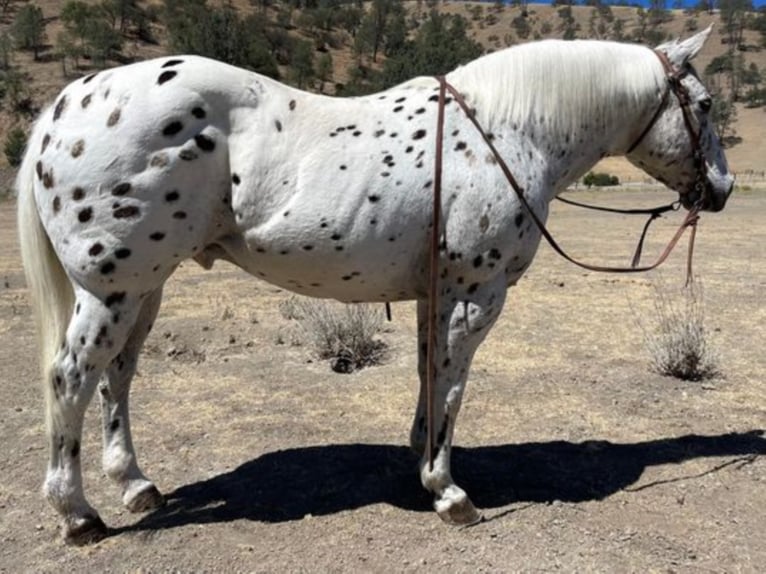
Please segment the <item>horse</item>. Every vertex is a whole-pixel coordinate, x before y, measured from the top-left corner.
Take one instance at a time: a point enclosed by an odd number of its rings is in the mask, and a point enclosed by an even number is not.
[[[454,482],[449,468],[452,438],[472,358],[502,310],[508,288],[520,279],[531,263],[542,235],[529,210],[544,223],[552,199],[606,156],[621,155],[674,190],[686,208],[721,211],[734,185],[710,118],[711,98],[690,63],[709,36],[710,28],[683,41],[675,40],[655,48],[611,42],[546,40],[487,54],[449,73],[444,79],[463,97],[523,190],[526,206],[511,192],[494,156],[452,96],[441,97],[438,79],[423,76],[370,96],[342,98],[306,93],[249,71],[193,55],[164,57],[94,73],[70,83],[36,121],[17,179],[19,240],[39,335],[49,458],[43,491],[61,519],[64,540],[76,544],[96,542],[109,531],[84,494],[81,476],[81,434],[85,409],[98,388],[103,416],[103,469],[121,488],[123,504],[133,513],[157,509],[165,499],[139,466],[130,431],[128,397],[140,350],[159,311],[164,283],[183,260],[193,259],[207,269],[221,258],[258,278],[299,294],[348,302],[417,301],[420,393],[410,434],[410,446],[420,455],[420,483],[432,493],[435,512],[449,524],[470,524],[481,518],[465,491]],[[437,116],[443,118],[443,173],[437,258],[439,295],[434,328],[432,406],[426,392],[429,259]],[[432,408],[434,445],[428,453],[426,411]]]

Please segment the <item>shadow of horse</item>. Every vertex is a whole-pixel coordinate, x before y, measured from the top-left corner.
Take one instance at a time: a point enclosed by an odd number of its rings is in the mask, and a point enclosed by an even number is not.
[[[136,524],[115,530],[114,534],[127,531],[153,531],[191,524],[227,522],[242,519],[267,522],[280,522],[300,519],[307,515],[326,515],[382,502],[411,511],[431,510],[431,497],[420,485],[416,470],[417,458],[408,448],[392,445],[338,444],[299,448],[268,453],[248,462],[229,472],[179,488],[167,496],[167,505],[146,516]],[[731,464],[752,462],[756,456],[766,454],[766,441],[763,430],[710,436],[690,435],[629,444],[594,441],[578,443],[559,441],[453,449],[455,480],[465,487],[478,507],[486,509],[501,507],[515,502],[578,502],[602,499],[622,489],[629,489],[649,466],[680,463],[687,460],[706,457],[737,457],[711,467],[701,474],[681,476],[658,482],[675,482],[709,474]],[[632,489],[640,490],[659,483],[650,483]]]

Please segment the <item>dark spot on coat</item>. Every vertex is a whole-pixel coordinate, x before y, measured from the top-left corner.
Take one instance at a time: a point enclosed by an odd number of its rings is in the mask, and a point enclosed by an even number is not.
[[[113,273],[116,267],[114,263],[110,261],[108,261],[103,264],[100,269],[101,274],[106,275]]]
[[[115,292],[108,295],[105,301],[105,305],[108,307],[112,307],[114,305],[124,302],[127,293],[123,292]]]
[[[124,248],[120,248],[115,251],[115,257],[118,259],[124,259],[128,258],[131,254],[131,250],[128,248],[122,247]]]
[[[59,100],[56,105],[54,110],[53,119],[54,121],[58,120],[65,110],[67,106],[68,101],[66,95],[63,95]]]
[[[514,217],[514,222],[517,227],[521,227],[522,224],[524,220],[524,214],[520,212]]]
[[[76,142],[73,145],[70,152],[73,158],[77,158],[83,153],[85,144],[83,139],[81,139]]]
[[[385,134],[385,130],[381,130],[383,129],[379,130],[376,130],[373,135],[374,135],[374,137],[378,138]]]
[[[43,174],[43,165],[41,161],[36,162],[36,166],[35,170],[39,180],[42,180]]]
[[[112,420],[109,426],[109,431],[113,433],[114,432],[115,432],[119,429],[120,425],[120,419],[118,418],[114,418],[116,419]]]
[[[41,154],[44,153],[51,140],[51,136],[49,134],[45,134],[45,135],[42,141],[41,152]]]
[[[368,195],[368,199],[371,203],[375,203],[379,201],[380,200],[380,196],[374,194],[369,196]]]
[[[196,145],[202,150],[206,152],[212,152],[215,148],[215,141],[211,138],[203,134],[199,134],[194,137]]]
[[[178,220],[186,219],[187,215],[186,212],[182,211],[177,211],[172,214],[173,219],[180,219]]]
[[[87,94],[89,95],[84,96],[81,101],[81,106],[84,110],[85,109],[90,105],[92,97],[92,94]]]
[[[295,110],[296,106],[296,100],[290,100],[289,104],[289,108],[291,111]]]
[[[163,135],[167,137],[171,137],[179,133],[183,128],[183,124],[179,121],[173,121],[165,126],[162,131]]]
[[[72,458],[76,458],[79,455],[80,451],[80,445],[79,441],[75,440],[71,449],[71,454]]]
[[[424,138],[426,134],[426,130],[422,129],[419,129],[413,133],[412,138],[414,140],[418,140]]]
[[[275,120],[275,126],[278,132],[281,132],[282,130],[282,125],[280,121],[279,120]]]
[[[191,110],[191,113],[195,118],[199,119],[203,119],[206,117],[206,113],[204,109],[200,107],[195,107]]]
[[[474,283],[468,286],[467,292],[468,294],[472,294],[475,293],[479,286],[479,284],[478,283]]]
[[[169,70],[160,74],[157,81],[157,85],[162,85],[176,76],[177,72],[173,70]]]
[[[91,207],[89,207],[82,210],[78,213],[78,220],[82,223],[88,222],[92,217],[93,211]]]
[[[189,149],[183,149],[179,154],[179,158],[185,161],[192,161],[197,159],[198,155],[193,151]]]
[[[500,251],[495,248],[491,248],[488,254],[491,259],[499,260],[502,256]]]
[[[131,191],[132,185],[128,182],[124,182],[115,186],[112,190],[112,195],[116,197],[124,196]]]
[[[90,248],[88,252],[90,256],[96,256],[100,254],[103,250],[104,249],[102,244],[100,243],[94,243]]]
[[[121,108],[115,108],[112,112],[108,118],[107,123],[107,127],[112,127],[118,123],[120,119],[121,115]]]
[[[52,203],[54,213],[58,213],[60,211],[61,203],[61,202],[59,195],[55,196],[53,200],[53,205]]]
[[[83,84],[86,84],[93,80],[97,75],[99,73],[94,73],[87,76],[83,79]]]
[[[171,59],[164,63],[161,67],[164,68],[172,67],[180,64],[184,61],[180,59]]]
[[[85,191],[81,188],[80,187],[76,187],[72,192],[72,199],[75,201],[79,201],[83,199],[85,195]]]
[[[238,174],[236,174],[236,173],[232,175],[232,181],[235,185],[239,185],[241,181],[241,180]]]
[[[48,189],[52,188],[55,184],[54,179],[51,171],[44,173],[42,179],[43,186]]]
[[[467,145],[466,142],[461,141],[457,143],[454,149],[456,150],[454,151],[460,151],[466,149]]]
[[[477,268],[481,266],[483,263],[483,255],[479,255],[474,258],[473,262],[473,266]]]
[[[154,241],[159,241],[165,238],[165,234],[166,233],[162,232],[157,231],[159,232],[153,232],[153,233],[149,235],[149,238]]]
[[[114,209],[113,214],[114,219],[122,219],[135,217],[139,215],[140,211],[138,207],[130,205],[131,206],[125,206]]]

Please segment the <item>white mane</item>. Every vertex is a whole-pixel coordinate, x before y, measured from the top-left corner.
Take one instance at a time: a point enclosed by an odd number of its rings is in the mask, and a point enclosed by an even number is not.
[[[588,124],[613,125],[636,113],[643,113],[652,103],[656,103],[664,82],[664,72],[658,60],[647,47],[612,42],[547,40],[540,42],[521,45],[485,56],[451,73],[448,78],[477,109],[480,120],[489,131],[497,122],[512,122],[521,127],[544,123],[551,136],[575,137]]]

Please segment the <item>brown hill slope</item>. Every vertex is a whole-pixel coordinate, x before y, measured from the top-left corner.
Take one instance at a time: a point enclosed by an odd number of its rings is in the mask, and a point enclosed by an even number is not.
[[[513,23],[522,13],[519,7],[506,6],[500,9],[488,2],[439,2],[436,9],[449,13],[463,15],[470,23],[470,35],[489,50],[497,50],[513,44],[536,39],[563,36],[562,20],[556,8],[544,5],[529,5],[526,19],[530,32],[526,39],[520,38]],[[35,104],[40,107],[51,101],[62,87],[74,77],[63,77],[61,65],[52,55],[52,45],[61,27],[58,17],[63,3],[59,0],[37,0],[47,21],[46,32],[48,46],[40,62],[34,62],[30,53],[16,51],[12,63],[29,74],[29,90]],[[766,130],[766,116],[763,109],[749,109],[739,104],[733,130],[741,140],[727,151],[732,169],[737,172],[741,183],[752,183],[766,180],[766,163],[761,152]],[[715,23],[713,34],[698,59],[697,66],[701,70],[716,56],[723,54],[727,50],[722,35],[723,27],[717,14],[671,11],[672,19],[661,27],[671,37],[686,36],[692,21],[698,30]],[[148,44],[132,39],[125,43],[123,53],[130,59],[146,59],[167,53],[167,40],[164,28],[160,25],[154,25],[154,32],[159,44]],[[571,13],[579,28],[577,38],[599,36],[598,23],[593,8],[576,5]],[[331,51],[335,68],[333,78],[337,82],[345,82],[352,58],[349,37],[340,47]],[[622,160],[610,159],[598,168],[615,173],[624,181],[643,181],[646,176]],[[623,20],[623,34],[630,37],[639,24],[636,8],[615,6],[610,9],[615,19]],[[18,121],[4,109],[0,109],[0,141],[4,141],[7,130]],[[754,62],[761,69],[766,69],[766,51],[752,50],[745,53],[747,63]],[[428,10],[423,2],[404,2],[412,18],[425,18]],[[7,30],[14,12],[24,3],[13,1],[9,14],[0,23],[0,31]],[[249,0],[235,0],[231,3],[244,15],[254,9]],[[760,40],[754,32],[746,32],[746,45],[757,46]],[[152,0],[144,4],[160,4],[159,0]],[[294,30],[292,34],[303,35],[302,30]],[[5,157],[1,157],[0,167],[5,166]],[[209,0],[209,4],[219,4],[223,2]],[[87,73],[89,69],[81,69],[80,73]]]

